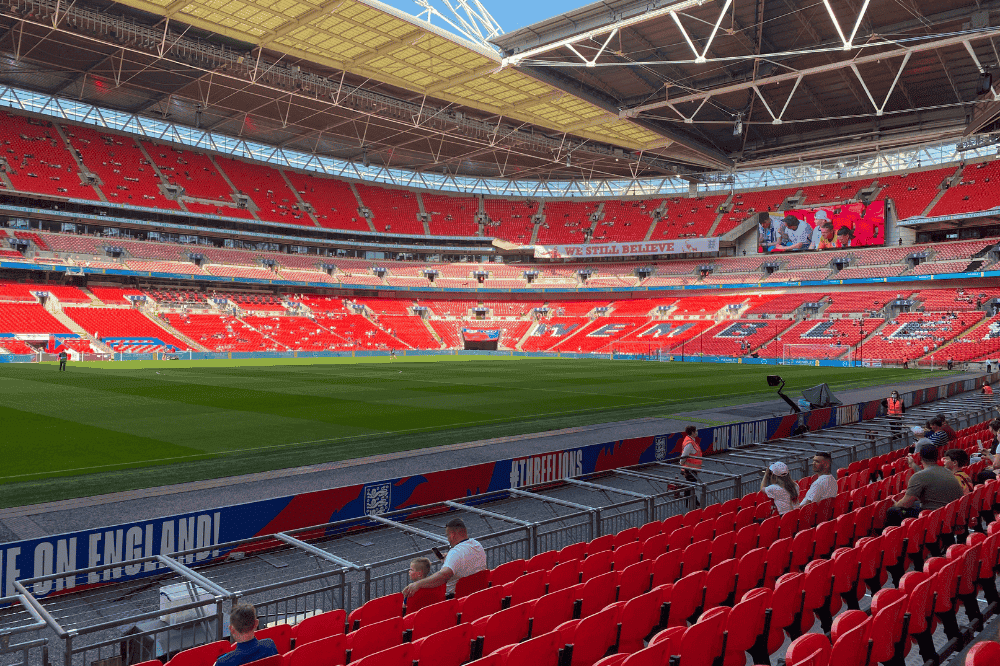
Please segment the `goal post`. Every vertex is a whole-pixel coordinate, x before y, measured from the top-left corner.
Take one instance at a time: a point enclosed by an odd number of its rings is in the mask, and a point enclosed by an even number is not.
[[[840,359],[851,360],[851,346],[843,345],[796,343],[782,344],[782,365],[811,365],[817,360]]]

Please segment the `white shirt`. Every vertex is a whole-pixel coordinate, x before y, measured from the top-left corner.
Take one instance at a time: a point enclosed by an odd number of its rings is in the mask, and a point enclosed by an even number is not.
[[[794,505],[788,491],[781,486],[776,484],[772,484],[762,489],[766,496],[773,500],[776,509],[779,515],[783,515],[794,508]]]
[[[798,227],[794,230],[786,226],[784,227],[783,231],[788,240],[790,245],[800,244],[804,244],[804,247],[808,247],[811,241],[813,229],[809,224],[804,221],[800,221]]]
[[[837,495],[838,487],[837,481],[832,474],[825,474],[817,477],[817,479],[810,485],[805,497],[801,503],[800,506],[810,502],[820,502],[829,498],[833,498]]]
[[[480,543],[473,539],[469,538],[451,548],[447,554],[442,566],[450,569],[454,574],[447,584],[448,593],[454,593],[456,584],[459,579],[487,569],[486,553]]]

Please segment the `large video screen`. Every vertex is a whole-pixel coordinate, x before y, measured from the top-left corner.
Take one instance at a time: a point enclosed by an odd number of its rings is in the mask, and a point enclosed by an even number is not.
[[[884,201],[875,201],[869,204],[853,203],[771,213],[760,213],[758,227],[758,252],[765,253],[814,251],[883,245],[885,237]]]

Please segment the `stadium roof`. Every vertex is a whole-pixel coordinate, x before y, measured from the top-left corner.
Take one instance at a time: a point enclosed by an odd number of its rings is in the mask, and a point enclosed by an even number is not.
[[[826,0],[799,8],[790,0],[735,6],[731,0],[682,0],[668,3],[619,0],[598,3],[495,39],[507,58],[374,0],[76,0],[14,0],[0,14],[0,82],[290,149],[397,168],[491,178],[588,180],[683,174],[865,152],[960,136],[976,93],[980,66],[994,67],[993,28],[1000,0],[971,6],[964,0]],[[859,11],[862,15],[852,40],[847,40]],[[745,131],[733,135],[737,118]],[[836,26],[824,6],[840,19]]]

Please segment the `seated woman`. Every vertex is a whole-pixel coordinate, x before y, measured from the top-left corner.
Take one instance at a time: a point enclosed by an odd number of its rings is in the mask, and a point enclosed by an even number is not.
[[[765,472],[761,485],[761,491],[771,499],[778,514],[782,515],[796,508],[799,492],[798,485],[790,479],[788,467],[785,463],[779,461],[771,464]]]

